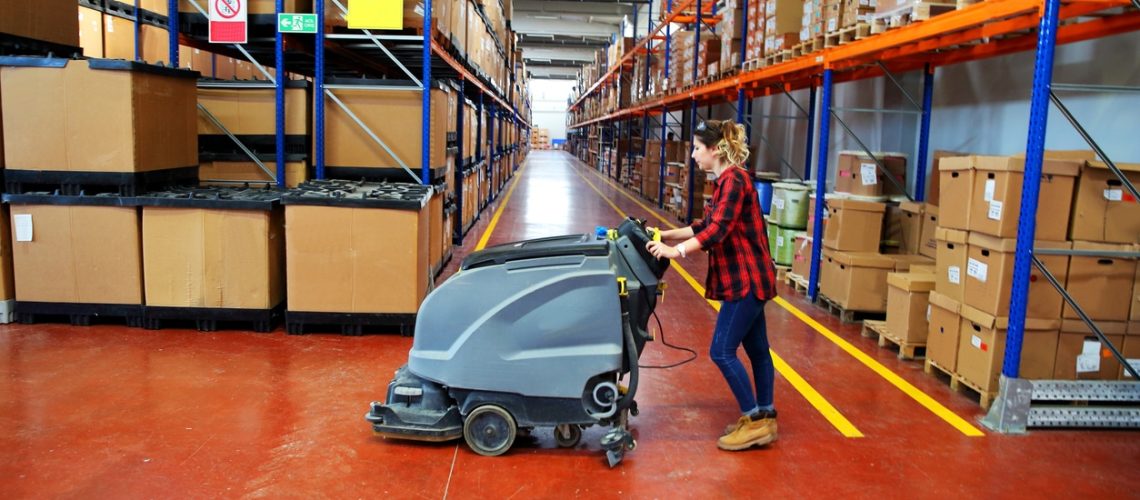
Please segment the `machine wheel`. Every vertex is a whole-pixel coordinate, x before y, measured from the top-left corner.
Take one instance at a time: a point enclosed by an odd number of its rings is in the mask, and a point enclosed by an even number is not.
[[[517,426],[514,419],[508,411],[498,405],[483,405],[472,411],[464,421],[464,438],[471,449],[480,455],[489,456],[497,456],[503,454],[512,446],[517,434]]]
[[[582,429],[578,425],[570,424],[560,424],[554,428],[554,437],[559,447],[568,448],[575,447],[580,441],[582,434]]]

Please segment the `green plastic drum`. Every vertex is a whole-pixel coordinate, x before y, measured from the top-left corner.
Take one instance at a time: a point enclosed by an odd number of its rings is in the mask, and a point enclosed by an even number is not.
[[[773,217],[767,217],[766,222],[767,235],[769,246],[769,252],[774,258],[777,249],[776,244],[779,227]]]
[[[779,225],[786,228],[803,229],[807,227],[808,210],[810,189],[806,185],[781,183],[777,184],[773,198],[781,197],[783,208],[780,212],[777,221]]]
[[[779,227],[777,231],[776,242],[776,248],[773,254],[773,258],[776,264],[780,265],[789,266],[794,262],[795,250],[795,241],[796,235],[805,233],[797,229],[791,229]]]

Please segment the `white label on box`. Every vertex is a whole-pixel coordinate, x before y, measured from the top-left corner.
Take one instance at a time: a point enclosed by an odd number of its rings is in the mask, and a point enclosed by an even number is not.
[[[1140,359],[1128,358],[1127,361],[1132,368],[1138,372],[1140,372]],[[1124,370],[1124,376],[1130,378],[1131,378],[1131,374],[1128,373],[1127,370]]]
[[[860,168],[861,170],[861,178],[863,186],[873,185],[877,184],[877,168],[875,164],[863,163]]]
[[[948,271],[948,281],[953,284],[960,284],[960,267],[956,266],[949,266]]]
[[[984,201],[989,202],[993,201],[994,197],[994,193],[996,188],[996,180],[990,179],[986,180],[984,190]]]
[[[1100,342],[1097,340],[1084,340],[1082,347],[1082,355],[1095,355],[1099,353],[1100,349]]]
[[[32,214],[16,214],[13,217],[17,242],[28,242],[33,241],[33,231]]]
[[[1122,189],[1106,189],[1104,192],[1104,196],[1106,200],[1111,201],[1122,201],[1123,197]]]
[[[1002,201],[990,201],[989,208],[987,215],[989,219],[996,220],[1001,220],[1003,205]]]
[[[926,321],[929,323],[931,319],[931,307],[928,303],[926,310]]]
[[[968,261],[967,275],[976,279],[984,283],[987,281],[988,271],[988,265],[984,263],[971,258]]]
[[[828,22],[828,26],[827,31],[831,32],[837,30],[837,19],[830,19]]]
[[[976,348],[980,349],[984,348],[983,347],[982,339],[976,335],[972,335],[971,341],[971,345]]]
[[[785,203],[783,198],[775,197],[772,199],[772,203],[777,209],[782,210],[784,209]]]
[[[1100,372],[1100,355],[1093,353],[1095,354],[1081,354],[1077,356],[1076,365],[1076,372],[1079,373]]]
[[[106,30],[109,34],[114,32],[114,23],[112,22],[107,22],[106,25]]]

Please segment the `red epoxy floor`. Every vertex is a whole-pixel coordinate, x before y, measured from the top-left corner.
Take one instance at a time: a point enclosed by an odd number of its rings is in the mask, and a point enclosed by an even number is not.
[[[427,444],[375,438],[363,417],[370,400],[381,399],[394,370],[404,363],[412,340],[394,335],[343,337],[336,335],[287,336],[281,330],[269,335],[242,332],[150,331],[112,326],[77,327],[44,325],[0,327],[0,497],[287,497],[498,498],[630,497],[634,498],[818,496],[957,497],[1135,497],[1140,491],[1140,432],[1034,431],[1024,436],[966,435],[783,308],[770,303],[767,310],[772,349],[864,436],[847,438],[783,376],[777,375],[776,403],[780,413],[780,438],[771,448],[732,454],[715,449],[719,431],[736,417],[735,402],[706,352],[716,311],[672,270],[668,295],[658,310],[668,341],[698,350],[700,358],[676,369],[643,371],[638,417],[632,420],[640,445],[615,469],[605,467],[597,441],[603,429],[590,428],[577,449],[557,449],[548,428],[518,442],[505,457],[478,457],[461,442]],[[562,152],[533,152],[488,243],[586,231],[621,220],[616,210],[661,222],[605,181]],[[781,296],[886,369],[977,429],[981,409],[969,397],[952,393],[944,381],[923,374],[920,363],[902,361],[783,287]],[[650,343],[641,363],[661,364],[684,359],[686,354]],[[456,254],[445,277],[476,244],[492,218],[488,211]],[[690,257],[682,266],[701,283],[705,272],[703,259]]]

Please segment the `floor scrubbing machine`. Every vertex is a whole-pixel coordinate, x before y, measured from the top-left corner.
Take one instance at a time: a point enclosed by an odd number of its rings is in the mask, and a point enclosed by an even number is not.
[[[600,440],[611,468],[637,445],[628,429],[628,416],[637,414],[638,359],[650,336],[646,326],[655,308],[669,261],[653,257],[644,246],[660,233],[629,217],[615,229],[599,228],[598,233],[534,239],[497,246],[466,256],[458,272],[427,296],[417,316],[414,340],[407,364],[399,368],[389,384],[385,403],[373,402],[366,416],[376,433],[386,437],[440,442],[463,437],[472,450],[486,456],[497,456],[509,450],[518,435],[540,427],[553,427],[558,446],[577,446],[584,428],[594,425],[613,426]],[[628,388],[620,382],[628,374]]]

